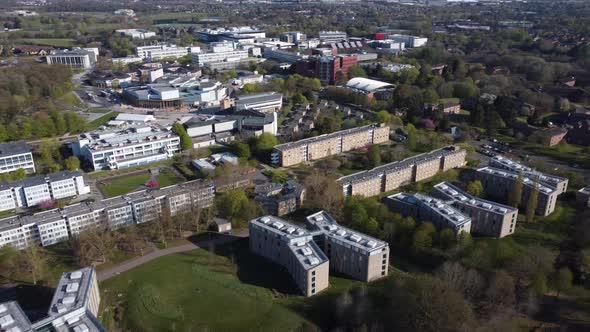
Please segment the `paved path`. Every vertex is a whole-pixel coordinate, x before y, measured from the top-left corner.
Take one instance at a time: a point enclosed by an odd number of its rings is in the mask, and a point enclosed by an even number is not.
[[[109,279],[119,274],[127,271],[144,264],[153,260],[167,255],[189,251],[199,248],[206,248],[210,245],[222,244],[234,241],[248,235],[246,234],[242,233],[235,236],[228,235],[214,238],[215,239],[197,241],[196,243],[191,242],[187,244],[175,247],[163,249],[158,249],[143,256],[140,256],[126,261],[116,266],[98,272],[97,277],[99,282]]]

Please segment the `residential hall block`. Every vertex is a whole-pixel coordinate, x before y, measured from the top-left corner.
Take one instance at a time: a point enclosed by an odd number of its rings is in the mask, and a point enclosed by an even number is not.
[[[27,174],[35,173],[35,167],[31,147],[23,141],[17,141],[0,144],[0,173],[7,173],[15,171],[19,169],[24,169]]]
[[[386,276],[388,272],[389,248],[387,243],[341,226],[326,212],[322,211],[306,217],[306,227],[296,226],[274,216],[266,216],[255,219],[249,222],[250,240],[250,250],[255,253],[287,268],[291,276],[302,293],[306,296],[312,296],[329,286],[329,270],[345,274],[355,279],[363,281],[371,281]]]
[[[8,332],[35,332],[50,331],[63,332],[67,331],[80,332],[107,332],[97,319],[100,302],[100,295],[96,273],[93,267],[87,267],[79,270],[63,274],[56,288],[46,316],[35,322],[30,321],[17,302],[7,302],[0,304],[0,330]]]
[[[466,151],[456,146],[449,146],[444,148],[418,155],[377,167],[367,171],[363,171],[339,178],[337,181],[342,187],[343,192],[345,196],[349,196],[358,195],[367,197],[375,196],[383,192],[391,191],[408,184],[426,179],[435,175],[440,171],[446,171],[450,169],[464,166],[466,162]]]
[[[300,140],[275,146],[271,156],[271,160],[272,164],[279,166],[287,167],[308,161],[316,160],[344,152],[389,141],[389,127],[382,124],[378,125],[369,125],[345,130]]]
[[[539,172],[529,167],[523,165],[510,159],[504,157],[500,155],[497,155],[490,159],[489,165],[490,167],[502,169],[518,173],[518,172],[522,171],[525,176],[535,180],[547,186],[556,190],[559,194],[567,192],[567,189],[569,180],[566,178]]]
[[[486,236],[501,238],[514,233],[519,209],[476,197],[447,182],[441,182],[433,187],[433,196],[444,200],[466,215],[470,217],[472,221],[471,228],[471,233]]]
[[[61,209],[56,209],[38,213],[32,215],[14,216],[0,220],[0,246],[10,245],[17,249],[23,249],[33,242],[46,246],[65,241],[89,227],[96,226],[105,226],[111,229],[117,229],[132,224],[138,224],[152,221],[162,216],[165,211],[173,216],[185,213],[190,214],[194,208],[204,208],[212,206],[215,192],[214,185],[197,180],[154,190],[135,192],[125,195],[94,202],[88,202],[67,206]]]
[[[481,181],[485,191],[488,196],[505,202],[512,189],[514,184],[518,179],[519,173],[491,167],[485,167],[477,170],[474,174],[474,179]],[[523,178],[523,187],[520,205],[521,208],[525,208],[530,195],[536,186],[538,186],[539,192],[537,204],[536,214],[543,216],[551,214],[554,211],[558,195],[562,193],[556,189],[546,186],[536,178],[531,178],[525,175]]]
[[[397,193],[386,198],[385,202],[391,211],[398,213],[404,216],[409,216],[420,222],[432,222],[437,229],[450,228],[457,236],[462,232],[471,233],[472,227],[472,222],[471,218],[449,204],[442,200],[419,193],[412,194],[404,193]]]

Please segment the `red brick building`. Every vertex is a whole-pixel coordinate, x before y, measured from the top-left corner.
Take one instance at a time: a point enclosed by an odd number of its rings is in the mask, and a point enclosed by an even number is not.
[[[333,85],[337,83],[343,83],[347,81],[348,71],[350,68],[358,63],[358,58],[354,55],[339,55],[337,56],[332,56],[312,57],[306,60],[298,61],[295,65],[296,72],[301,75],[319,78],[323,85]]]

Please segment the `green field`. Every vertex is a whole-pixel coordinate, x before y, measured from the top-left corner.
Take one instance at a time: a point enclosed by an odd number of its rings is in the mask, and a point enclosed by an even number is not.
[[[305,322],[303,318],[274,298],[276,293],[270,290],[274,284],[283,289],[289,277],[274,265],[248,253],[247,240],[240,240],[241,243],[215,248],[214,253],[200,249],[184,253],[175,254],[163,257],[115,277],[100,284],[102,302],[99,318],[108,330],[153,331],[294,331]],[[280,295],[284,298],[296,296]]]
[[[34,45],[46,46],[59,47],[70,47],[74,46],[74,39],[66,38],[25,38],[23,39],[19,39],[18,42],[23,44]]]
[[[146,170],[144,173],[130,176],[125,176],[111,180],[106,180],[102,183],[99,184],[99,188],[105,196],[110,197],[120,196],[139,189],[147,183],[152,176]],[[160,187],[164,187],[179,183],[184,180],[167,169],[164,169],[157,177]]]
[[[92,121],[87,124],[87,130],[90,131],[96,130],[98,128],[109,121],[115,119],[119,113],[120,112],[113,111],[109,112],[102,116]]]

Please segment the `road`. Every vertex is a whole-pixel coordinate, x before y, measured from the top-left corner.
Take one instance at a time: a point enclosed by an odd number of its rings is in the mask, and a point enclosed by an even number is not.
[[[128,260],[116,266],[98,272],[97,277],[99,282],[109,279],[153,260],[167,255],[189,251],[200,248],[206,248],[211,245],[217,245],[231,242],[248,236],[247,231],[245,232],[241,232],[235,235],[227,235],[208,240],[203,240],[175,247],[163,249],[158,249],[145,255]]]

